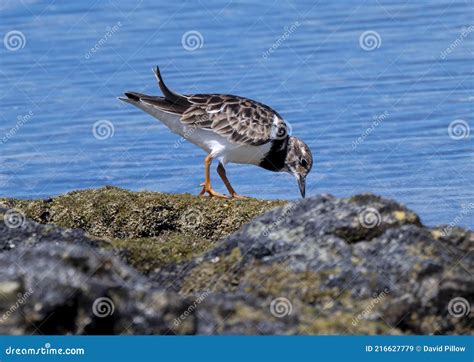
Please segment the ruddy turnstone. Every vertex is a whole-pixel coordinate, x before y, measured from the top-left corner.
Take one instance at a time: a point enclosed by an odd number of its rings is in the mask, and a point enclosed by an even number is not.
[[[268,170],[278,172],[286,172],[294,176],[297,180],[302,197],[305,198],[305,179],[312,167],[313,160],[310,148],[301,140],[288,134],[289,127],[279,114],[266,105],[240,96],[217,94],[200,94],[184,95],[173,92],[165,84],[157,66],[154,72],[164,97],[147,95],[129,91],[120,100],[132,104],[161,121],[173,132],[185,138],[207,152],[205,160],[205,180],[200,195],[207,193],[211,196],[227,197],[212,189],[210,177],[210,166],[213,159],[218,159],[217,171],[229,192],[231,197],[239,197],[227,178],[224,166],[228,163],[253,164]]]

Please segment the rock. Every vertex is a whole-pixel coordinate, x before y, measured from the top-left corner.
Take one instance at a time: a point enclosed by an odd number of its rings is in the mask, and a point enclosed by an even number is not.
[[[303,332],[328,333],[328,329],[337,333],[363,333],[359,326],[369,321],[382,323],[389,332],[422,334],[471,333],[473,325],[470,313],[461,318],[449,314],[448,305],[456,298],[461,298],[469,310],[474,298],[474,281],[471,274],[474,264],[472,252],[474,237],[473,233],[459,229],[451,234],[440,238],[439,230],[423,227],[418,217],[414,213],[395,202],[371,195],[361,195],[345,200],[326,195],[281,207],[255,219],[227,238],[202,257],[184,266],[177,275],[181,293],[185,295],[209,286],[221,293],[250,293],[268,302],[282,297],[299,310],[299,325]],[[323,323],[305,323],[320,317],[343,316],[347,319],[345,325],[337,326],[344,318],[336,317],[333,324]]]
[[[254,333],[283,334],[295,327],[274,317],[256,318],[263,314],[257,298],[243,300],[236,296],[221,295],[204,290],[192,298],[182,296],[164,289],[122,262],[115,254],[105,250],[107,243],[77,230],[67,230],[51,225],[40,225],[26,218],[19,224],[13,227],[4,219],[8,210],[0,209],[0,245],[4,246],[0,252],[0,334],[164,334],[177,334]]]
[[[38,328],[44,333],[219,334],[471,334],[473,330],[471,306],[474,298],[474,284],[471,274],[474,264],[472,253],[474,237],[472,232],[458,228],[426,228],[414,213],[396,202],[368,194],[341,199],[326,195],[293,203],[257,201],[217,200],[181,195],[134,193],[114,188],[75,192],[45,201],[0,200],[0,205],[16,209],[25,220],[19,228],[3,225],[0,211],[0,289],[5,297],[0,299],[0,333],[32,333]],[[99,319],[93,312],[94,304],[106,297],[113,302],[114,314]],[[31,288],[32,292],[19,307],[22,313],[13,313],[2,323],[1,314],[9,311],[15,294],[27,295]],[[25,215],[41,222],[52,222],[67,227],[79,227],[89,232],[38,224],[26,219]],[[190,204],[193,209],[193,222],[189,221]]]
[[[15,209],[2,209],[0,206],[0,252],[17,248],[20,246],[33,246],[45,242],[52,242],[59,240],[77,244],[86,244],[92,247],[98,247],[99,245],[104,247],[110,245],[109,243],[96,237],[88,235],[82,230],[74,229],[76,230],[59,228],[53,225],[41,225],[26,218],[25,212]]]
[[[148,192],[133,192],[113,187],[105,187],[100,189],[75,191],[58,197],[44,200],[34,200],[0,199],[0,206],[10,209],[21,209],[23,213],[20,217],[28,217],[39,223],[50,223],[70,229],[81,229],[108,241],[111,249],[121,250],[123,256],[127,258],[127,262],[145,274],[151,270],[182,261],[189,260],[214,246],[217,241],[235,231],[254,217],[285,203],[281,201],[241,200],[223,200],[192,196],[188,194],[177,195]]]
[[[14,228],[7,226],[2,216],[0,224],[0,244],[4,246],[0,258],[0,334],[28,334],[40,332],[44,334],[72,334],[85,333],[89,334],[140,333],[174,333],[170,329],[170,322],[188,306],[184,298],[160,291],[144,277],[126,265],[111,253],[100,250],[97,246],[106,244],[97,239],[86,236],[83,231],[62,229],[51,225],[41,225],[24,218],[22,225]],[[183,324],[175,333],[193,333],[195,326]],[[6,215],[2,210],[0,216]]]

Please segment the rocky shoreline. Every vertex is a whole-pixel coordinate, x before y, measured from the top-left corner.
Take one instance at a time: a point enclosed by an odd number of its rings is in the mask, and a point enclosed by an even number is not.
[[[474,281],[473,232],[459,228],[425,228],[416,214],[396,202],[368,194],[341,199],[325,195],[292,203],[281,201],[208,199],[194,196],[128,191],[112,187],[77,191],[46,200],[0,199],[0,334],[393,334],[472,334],[474,329],[471,308],[474,298]]]

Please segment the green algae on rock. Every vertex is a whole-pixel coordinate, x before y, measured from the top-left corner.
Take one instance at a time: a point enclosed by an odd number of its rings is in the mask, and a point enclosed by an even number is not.
[[[256,216],[285,203],[284,201],[268,201],[253,199],[244,200],[232,199],[220,199],[194,196],[189,194],[171,194],[152,192],[133,192],[118,188],[110,186],[98,189],[74,191],[69,193],[45,200],[36,200],[0,199],[0,205],[11,208],[15,207],[24,211],[27,216],[40,223],[53,223],[59,226],[70,228],[80,228],[96,236],[122,239],[129,238],[154,237],[169,232],[190,233],[214,241],[228,235]]]
[[[242,200],[232,199],[219,199],[182,194],[169,194],[153,192],[133,192],[114,187],[105,187],[98,189],[75,191],[45,200],[36,200],[0,199],[0,206],[22,210],[30,218],[40,223],[49,223],[68,228],[78,228],[86,231],[95,236],[108,239],[111,247],[122,253],[133,266],[144,272],[172,263],[188,260],[213,246],[216,241],[235,231],[256,216],[285,203],[284,201],[270,201],[251,199]]]
[[[160,268],[179,263],[189,261],[194,257],[199,255],[206,251],[211,249],[215,242],[189,234],[182,234],[175,232],[170,232],[157,237],[136,238],[126,239],[112,239],[108,248],[113,250],[127,261],[131,265],[143,273],[147,274],[152,271],[160,270]]]

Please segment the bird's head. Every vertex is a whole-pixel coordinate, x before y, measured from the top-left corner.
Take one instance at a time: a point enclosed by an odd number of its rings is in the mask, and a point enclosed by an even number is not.
[[[290,137],[288,143],[287,154],[286,154],[284,170],[289,173],[295,177],[298,183],[302,198],[306,197],[305,196],[305,180],[307,175],[311,170],[313,164],[313,160],[311,152],[308,146],[301,140],[295,137]]]

